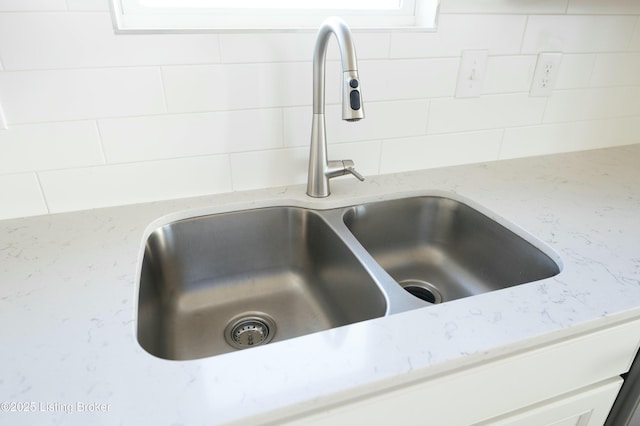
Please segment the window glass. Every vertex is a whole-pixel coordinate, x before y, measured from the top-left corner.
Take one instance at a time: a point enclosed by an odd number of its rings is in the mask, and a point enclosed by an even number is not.
[[[140,31],[165,31],[258,30],[279,30],[316,29],[327,16],[336,15],[343,17],[349,24],[351,28],[408,28],[431,29],[435,27],[438,4],[438,0],[111,0],[113,15],[117,29],[123,32]]]

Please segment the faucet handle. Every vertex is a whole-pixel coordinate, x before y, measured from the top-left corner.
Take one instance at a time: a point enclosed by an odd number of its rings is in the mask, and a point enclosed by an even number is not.
[[[355,166],[353,160],[337,160],[333,161],[329,161],[327,165],[327,170],[324,175],[329,179],[339,176],[342,176],[350,173],[361,181],[365,180],[364,176],[355,170]]]
[[[342,161],[345,172],[350,173],[354,176],[361,181],[365,181],[365,177],[357,171],[355,169],[355,165],[353,161],[351,160],[344,160]]]

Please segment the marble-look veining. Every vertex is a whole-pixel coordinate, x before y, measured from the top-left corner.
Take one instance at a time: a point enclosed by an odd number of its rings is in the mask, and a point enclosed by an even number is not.
[[[640,317],[640,145],[371,177],[361,184],[352,180],[335,180],[329,199],[313,200],[305,196],[303,185],[4,221],[0,225],[0,423],[16,425],[207,425],[239,423],[275,422],[279,416],[302,412],[353,396],[420,379],[544,343]],[[145,235],[158,225],[180,217],[273,205],[295,205],[326,208],[409,195],[444,192],[467,198],[547,244],[562,263],[562,272],[553,278],[409,312],[376,319],[244,351],[191,361],[166,361],[150,355],[136,341],[136,276]]]

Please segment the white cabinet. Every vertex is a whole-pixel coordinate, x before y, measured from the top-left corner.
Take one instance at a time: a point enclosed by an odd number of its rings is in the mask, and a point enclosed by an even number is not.
[[[350,398],[346,395],[341,402],[334,402],[311,412],[282,412],[275,424],[291,426],[360,425],[444,425],[448,426],[489,425],[551,425],[556,426],[575,425],[580,426],[603,425],[622,383],[619,375],[629,370],[640,340],[640,321],[634,321],[574,337],[444,374],[428,377],[428,369],[421,375],[417,372],[415,381],[374,394]]]
[[[603,425],[623,382],[621,378],[617,377],[572,393],[543,402],[512,413],[477,424],[477,426],[599,426]]]

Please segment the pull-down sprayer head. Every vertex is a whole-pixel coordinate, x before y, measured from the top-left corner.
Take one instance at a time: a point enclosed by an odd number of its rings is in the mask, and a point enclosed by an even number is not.
[[[360,84],[357,70],[343,71],[343,85],[342,98],[343,110],[342,119],[351,122],[357,121],[365,117],[361,97]]]

